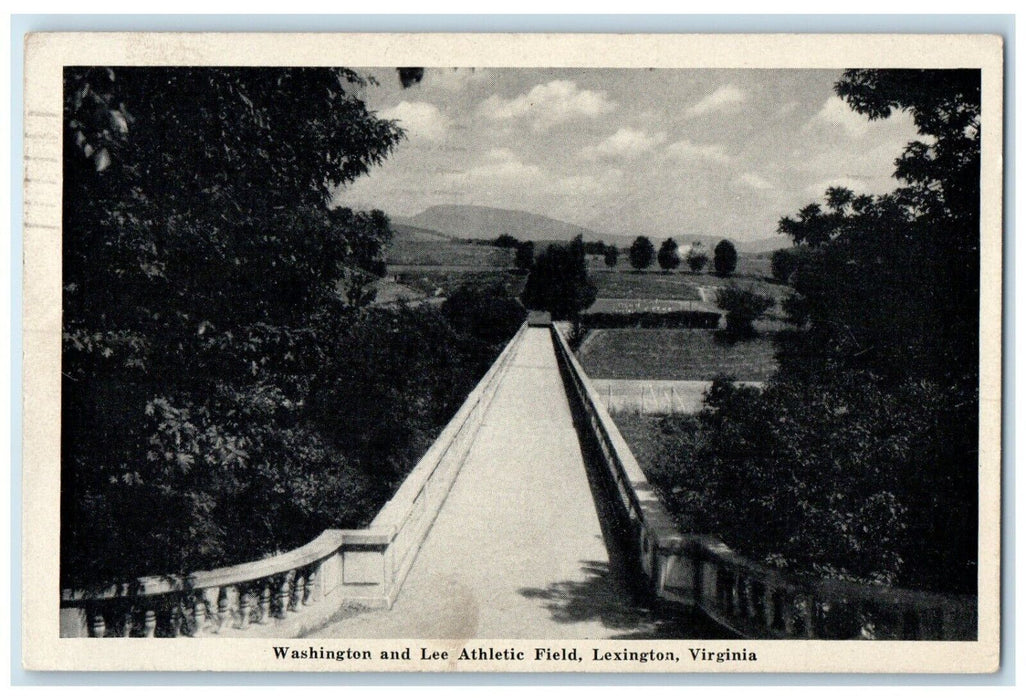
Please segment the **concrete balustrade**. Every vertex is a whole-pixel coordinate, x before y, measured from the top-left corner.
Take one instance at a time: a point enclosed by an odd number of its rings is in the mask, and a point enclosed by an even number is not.
[[[324,623],[344,604],[390,608],[457,476],[485,414],[527,328],[525,322],[407,478],[366,529],[353,530],[330,529],[300,548],[261,560],[182,576],[148,576],[101,590],[62,590],[59,633],[64,637],[165,637],[213,635],[232,636],[294,636]]]
[[[609,414],[600,395],[587,377],[559,329],[552,327],[553,340],[581,435],[607,482],[625,545],[629,548],[656,598],[688,608],[698,608],[718,623],[745,637],[767,638],[943,640],[971,640],[977,638],[977,604],[974,596],[951,596],[882,586],[864,585],[840,580],[798,577],[739,556],[717,537],[680,532],[651,486]]]

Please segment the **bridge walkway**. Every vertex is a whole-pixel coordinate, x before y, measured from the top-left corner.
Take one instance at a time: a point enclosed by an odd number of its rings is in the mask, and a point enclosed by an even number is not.
[[[321,638],[526,639],[661,638],[702,636],[699,629],[664,620],[647,607],[622,574],[624,565],[596,507],[595,483],[586,468],[548,328],[528,328],[463,467],[391,610],[346,611],[329,625],[308,635]]]

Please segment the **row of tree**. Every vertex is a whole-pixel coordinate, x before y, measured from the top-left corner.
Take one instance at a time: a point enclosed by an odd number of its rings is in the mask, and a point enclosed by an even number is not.
[[[677,269],[682,261],[678,244],[671,238],[664,240],[657,252],[650,239],[644,236],[638,236],[629,249],[629,260],[632,267],[638,270],[648,269],[655,260],[665,272]],[[714,250],[713,259],[713,269],[718,276],[728,276],[734,272],[737,266],[738,256],[735,246],[728,240],[724,239],[718,243]],[[685,255],[683,260],[694,273],[702,272],[709,262],[709,258],[699,243],[691,247]],[[615,258],[611,265],[607,258],[607,265],[616,266]]]

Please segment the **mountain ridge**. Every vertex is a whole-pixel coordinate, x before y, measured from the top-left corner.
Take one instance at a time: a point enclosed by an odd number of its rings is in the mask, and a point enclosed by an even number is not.
[[[510,235],[522,240],[550,243],[568,241],[580,234],[585,241],[601,241],[622,248],[628,247],[636,236],[599,232],[589,228],[550,217],[526,211],[474,205],[434,205],[413,216],[391,216],[393,223],[436,233],[443,237],[455,239],[493,239],[501,235]],[[672,237],[681,245],[699,241],[712,252],[713,247],[724,238],[733,242],[739,251],[757,254],[791,246],[787,240],[780,236],[741,242],[735,238],[695,234]],[[664,237],[648,235],[657,247]]]

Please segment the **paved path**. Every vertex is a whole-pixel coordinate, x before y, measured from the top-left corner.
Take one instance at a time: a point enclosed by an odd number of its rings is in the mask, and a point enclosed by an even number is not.
[[[312,637],[336,638],[511,639],[549,638],[578,639],[621,637],[658,638],[694,636],[697,630],[662,623],[639,604],[617,572],[619,556],[609,554],[547,327],[529,328],[466,461],[391,610],[357,612],[313,633]]]

